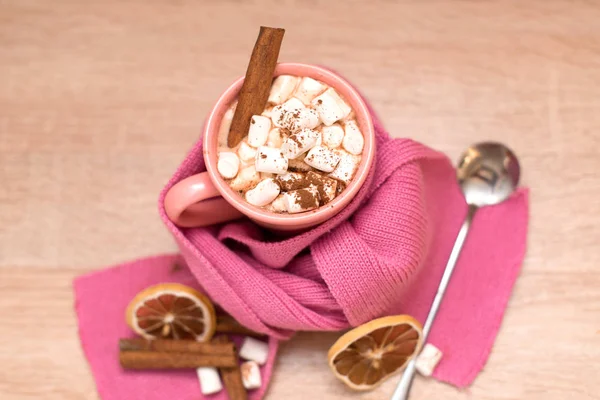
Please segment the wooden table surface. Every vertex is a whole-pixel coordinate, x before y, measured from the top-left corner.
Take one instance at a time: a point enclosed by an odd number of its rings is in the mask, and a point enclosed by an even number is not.
[[[528,253],[489,363],[470,389],[461,391],[431,380],[417,379],[412,399],[600,399],[600,155],[600,5],[591,1],[364,1],[186,1],[56,1],[0,0],[0,199],[0,399],[97,399],[95,386],[78,341],[71,283],[73,277],[117,262],[176,249],[156,213],[157,194],[198,135],[202,120],[222,90],[244,70],[260,24],[288,28],[280,60],[324,64],[340,71],[363,91],[393,135],[410,137],[444,151],[454,158],[472,142],[493,138],[511,145],[522,161],[523,183],[531,188],[531,214]],[[336,334],[302,334],[283,346],[268,399],[388,399],[396,380],[389,381],[374,392],[353,396],[332,377],[323,359]]]

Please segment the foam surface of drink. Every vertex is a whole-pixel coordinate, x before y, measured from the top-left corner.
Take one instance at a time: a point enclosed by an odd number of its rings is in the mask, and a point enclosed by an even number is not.
[[[248,134],[236,148],[227,148],[227,138],[237,101],[233,103],[224,114],[219,131],[219,172],[233,190],[237,191],[248,203],[272,212],[295,214],[314,210],[334,200],[353,179],[360,163],[364,146],[364,138],[356,122],[352,108],[334,89],[321,82],[308,77],[282,75],[273,80],[267,106],[261,115],[252,116]]]

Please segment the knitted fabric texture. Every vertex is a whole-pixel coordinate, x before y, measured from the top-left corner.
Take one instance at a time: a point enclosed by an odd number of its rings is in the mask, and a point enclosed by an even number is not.
[[[193,174],[205,171],[201,140],[195,145],[160,195],[159,206],[161,217],[173,235],[190,270],[211,298],[244,325],[278,339],[288,338],[296,330],[339,330],[364,323],[374,318],[395,313],[408,313],[424,321],[455,239],[467,211],[467,206],[457,184],[453,165],[444,155],[410,139],[391,139],[373,114],[376,136],[377,158],[366,182],[351,203],[335,217],[315,228],[292,237],[281,237],[262,229],[247,219],[206,228],[179,229],[166,216],[163,204],[166,192],[177,182]],[[524,256],[527,226],[527,191],[522,189],[501,205],[481,209],[476,215],[462,255],[429,339],[446,355],[434,373],[436,377],[460,387],[470,384],[487,359]]]

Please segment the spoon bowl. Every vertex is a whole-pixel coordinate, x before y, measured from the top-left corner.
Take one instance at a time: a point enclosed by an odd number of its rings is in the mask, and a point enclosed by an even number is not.
[[[491,142],[484,142],[469,147],[462,155],[457,168],[457,178],[466,200],[467,204],[479,207],[497,204],[507,199],[514,191],[518,184],[520,176],[520,168],[518,160],[512,151],[503,144]]]

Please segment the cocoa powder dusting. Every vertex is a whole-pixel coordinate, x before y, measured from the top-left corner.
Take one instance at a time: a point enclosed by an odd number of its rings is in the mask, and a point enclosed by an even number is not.
[[[295,203],[303,209],[308,209],[317,208],[319,205],[318,191],[316,194],[308,189],[300,189],[295,192],[296,195],[294,199],[295,199]]]

